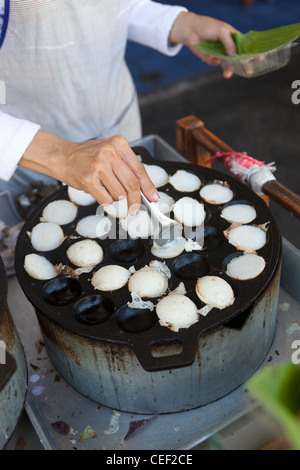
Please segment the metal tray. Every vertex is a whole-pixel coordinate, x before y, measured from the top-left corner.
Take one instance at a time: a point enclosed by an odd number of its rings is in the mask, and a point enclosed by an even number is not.
[[[78,450],[102,449],[113,450],[186,450],[194,448],[214,433],[220,430],[239,417],[252,410],[256,405],[247,394],[246,384],[241,386],[226,396],[212,403],[196,409],[180,413],[160,415],[153,417],[116,411],[99,405],[84,397],[74,390],[57,374],[48,358],[45,348],[42,343],[42,337],[34,309],[21,290],[16,277],[9,279],[9,294],[8,301],[14,314],[14,319],[25,349],[29,370],[28,393],[25,407],[28,415],[45,449]],[[278,323],[272,348],[261,366],[291,360],[293,342],[300,333],[300,327],[298,322],[300,297],[299,289],[300,275],[300,252],[286,240],[283,240],[283,253],[281,287],[279,301]],[[144,145],[158,160],[174,160],[186,162],[182,156],[157,136],[147,136],[135,145]],[[132,421],[147,424],[129,438],[125,439]]]
[[[6,308],[7,304],[7,280],[5,268],[5,267],[2,259],[0,255],[0,327],[3,318],[4,312]]]

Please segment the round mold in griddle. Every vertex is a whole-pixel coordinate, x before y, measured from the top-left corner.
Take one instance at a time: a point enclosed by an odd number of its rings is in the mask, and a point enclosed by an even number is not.
[[[208,182],[203,185],[202,186],[199,193],[202,200],[211,206],[212,205],[220,206],[230,202],[234,198],[235,194],[235,190],[228,182],[223,180],[217,180]],[[219,200],[214,200],[213,197],[217,194],[215,194],[220,187],[222,193],[221,198],[219,194]],[[212,186],[217,190],[212,192],[214,196],[210,197],[206,194],[206,190],[210,190]]]
[[[226,272],[226,269],[229,262],[233,260],[233,259],[243,255],[244,253],[243,251],[237,250],[229,255],[223,260],[222,265],[224,272]]]
[[[227,277],[231,279],[236,279],[236,277],[232,276],[230,276],[227,272],[227,268],[229,263],[234,259],[247,255],[244,251],[238,251],[235,253],[233,253],[225,258],[223,261],[223,265],[224,273],[225,271]],[[254,277],[252,277],[245,279],[237,279],[238,282],[250,282],[257,278],[257,277],[261,275],[265,268],[260,272],[256,271],[253,272],[257,273],[258,272]],[[248,255],[253,256],[253,255],[258,256],[260,256],[254,253],[249,253]]]
[[[216,249],[220,248],[224,241],[224,236],[221,230],[218,228],[214,226],[205,226],[204,229],[204,249],[210,251],[216,250]]]
[[[196,252],[190,253],[181,255],[173,261],[172,267],[172,271],[179,279],[183,281],[196,279],[204,276],[208,274],[210,270],[210,265],[207,259],[203,255]]]
[[[32,251],[27,234],[39,221],[44,208],[49,202],[60,199],[68,199],[67,188],[63,187],[54,193],[33,210],[21,229],[16,246],[16,273],[20,284],[27,297],[36,309],[49,320],[68,331],[77,335],[86,337],[90,340],[119,342],[135,348],[135,340],[144,345],[136,350],[147,350],[151,342],[168,340],[174,338],[175,333],[160,325],[156,316],[149,315],[148,320],[142,322],[141,329],[137,335],[131,330],[128,310],[126,320],[121,321],[121,314],[114,314],[101,324],[89,325],[81,323],[75,318],[74,307],[77,301],[94,295],[95,291],[91,283],[92,273],[82,273],[75,279],[66,277],[66,272],[62,271],[58,277],[48,283],[31,279],[23,269],[24,257]],[[235,287],[236,299],[232,305],[222,310],[214,309],[205,317],[201,316],[198,322],[186,330],[181,330],[175,335],[180,338],[191,337],[191,341],[197,342],[200,335],[217,330],[243,312],[257,301],[268,287],[277,271],[281,255],[281,238],[276,221],[270,210],[263,200],[239,180],[212,169],[186,163],[168,161],[159,163],[169,174],[173,174],[179,169],[186,169],[198,175],[204,185],[219,180],[227,182],[235,195],[232,201],[246,201],[257,210],[255,225],[268,223],[267,242],[257,253],[266,260],[266,267],[259,277],[248,282],[236,282]],[[196,302],[199,309],[203,305],[194,292],[197,278],[202,275],[221,275],[227,280],[223,261],[230,255],[237,252],[236,248],[229,244],[223,233],[231,224],[219,216],[224,205],[203,204],[210,209],[205,224],[204,246],[202,251],[184,252],[176,258],[162,260],[170,270],[169,289],[174,290],[181,281],[186,285],[187,291],[186,295]],[[119,225],[117,225],[116,236],[98,240],[104,251],[104,257],[97,269],[107,264],[120,264],[127,268],[132,266],[137,270],[149,264],[155,258],[151,253],[152,238],[134,240],[124,239],[122,231],[118,231]],[[66,247],[77,238],[76,227],[77,221],[89,215],[95,215],[95,206],[78,207],[77,218],[70,224],[64,226],[66,241],[53,252],[56,261],[65,265],[69,264],[66,254]],[[132,301],[127,285],[118,291],[106,292],[97,291],[97,295],[104,295],[112,301],[116,312]],[[186,256],[185,260],[198,260],[198,267],[204,270],[191,272],[191,267],[187,262],[174,272],[174,266],[180,266],[180,256]],[[141,156],[145,163],[158,164],[143,147],[133,147],[134,151]],[[182,198],[182,193],[177,192],[170,184],[165,184],[164,191],[175,200]],[[203,203],[198,190],[188,195]],[[180,367],[180,356],[174,358],[174,367]],[[58,286],[56,292],[50,289],[51,284]],[[139,318],[133,318],[132,325],[138,322]],[[145,358],[139,362],[145,364]],[[139,327],[132,327],[138,331]]]
[[[221,211],[222,213],[222,210],[232,206],[243,205],[252,207],[255,211],[255,208],[251,202],[244,200],[237,200],[235,199],[231,201],[223,206]],[[253,224],[256,218],[256,214],[255,217],[251,218],[251,220],[247,220],[246,222],[242,222],[242,223],[249,224]],[[222,217],[230,223],[232,223],[229,219],[225,219],[225,218],[223,215]],[[236,220],[235,222],[237,222]]]
[[[80,284],[77,280],[70,277],[59,277],[51,280],[46,283],[42,291],[42,297],[45,302],[50,305],[57,306],[61,306],[71,304],[74,300],[78,299],[82,292],[82,288]]]
[[[46,259],[54,266],[59,266],[59,265],[61,262],[61,258],[56,251],[43,252],[32,250],[32,254],[33,253]]]
[[[144,255],[145,251],[145,247],[140,239],[133,239],[129,238],[127,239],[121,239],[113,241],[109,248],[109,254],[112,259],[116,262],[121,263],[131,263],[136,261]]]
[[[157,316],[155,311],[145,308],[132,308],[127,305],[124,305],[117,311],[116,316],[116,322],[120,329],[126,332],[131,333],[140,333],[148,330],[156,324],[157,320]]]
[[[104,322],[112,316],[114,312],[114,305],[111,299],[105,296],[101,295],[91,295],[82,298],[78,300],[74,306],[73,313],[76,320],[80,323],[87,325],[96,325]]]

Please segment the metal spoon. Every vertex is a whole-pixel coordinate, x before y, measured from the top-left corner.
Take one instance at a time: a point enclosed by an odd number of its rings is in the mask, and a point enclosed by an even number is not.
[[[145,206],[151,218],[154,230],[153,237],[155,239],[155,243],[159,246],[163,246],[178,238],[182,236],[182,225],[179,223],[164,215],[158,208],[156,204],[149,201],[141,190],[141,196],[143,205]]]

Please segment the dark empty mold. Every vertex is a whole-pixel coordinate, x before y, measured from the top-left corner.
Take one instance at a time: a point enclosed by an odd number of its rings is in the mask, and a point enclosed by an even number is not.
[[[156,312],[149,309],[136,308],[132,308],[127,305],[124,305],[117,311],[116,316],[116,321],[120,329],[127,332],[133,333],[137,333],[145,331],[151,328],[157,321],[157,317]]]
[[[111,299],[102,295],[90,295],[79,300],[75,305],[73,311],[74,316],[77,321],[83,324],[89,325],[93,325],[102,323],[110,318],[114,311],[114,305]]]
[[[248,205],[254,208],[255,210],[254,204],[247,200],[234,199],[227,203],[222,207],[222,210],[230,206],[235,205]]]
[[[222,244],[224,241],[224,236],[222,232],[218,229],[215,227],[210,226],[206,226],[204,229],[204,248],[209,251],[217,250]]]
[[[109,254],[112,259],[120,263],[131,263],[137,260],[142,257],[145,251],[145,248],[143,244],[140,239],[133,239],[127,238],[129,239],[120,239],[115,241],[110,245],[109,250]]]
[[[235,258],[239,257],[245,254],[244,253],[243,251],[236,251],[227,256],[223,261],[222,266],[224,271],[226,271],[227,266],[231,260],[232,261]]]
[[[46,283],[43,289],[42,293],[42,297],[45,302],[51,305],[57,306],[61,306],[66,305],[74,301],[81,295],[82,289],[80,283],[76,279],[70,278],[60,277],[52,280]]]
[[[210,269],[210,265],[208,261],[204,257],[204,256],[198,253],[187,253],[189,254],[184,254],[180,256],[173,262],[172,266],[172,270],[174,274],[178,277],[183,280],[191,280],[207,275]]]

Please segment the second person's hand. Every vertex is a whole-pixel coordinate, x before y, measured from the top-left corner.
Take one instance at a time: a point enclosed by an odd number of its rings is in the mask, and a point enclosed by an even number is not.
[[[177,17],[172,28],[169,39],[171,43],[178,44],[182,44],[190,48],[191,51],[203,61],[210,65],[215,66],[219,64],[219,60],[200,51],[193,47],[195,45],[206,40],[220,40],[224,47],[225,51],[228,56],[235,55],[237,51],[235,43],[231,34],[238,31],[234,27],[227,23],[207,16],[198,15],[191,12],[182,12]],[[224,71],[222,75],[226,78],[231,78],[233,72],[229,71]]]

